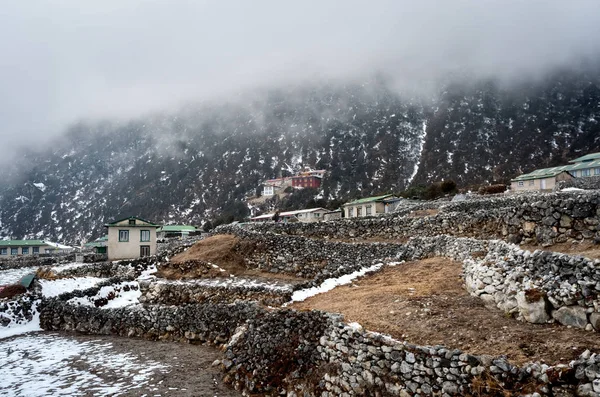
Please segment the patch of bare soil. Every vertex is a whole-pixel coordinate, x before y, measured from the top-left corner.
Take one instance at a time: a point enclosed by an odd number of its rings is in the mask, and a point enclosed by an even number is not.
[[[504,315],[501,311],[486,308],[480,299],[469,295],[464,289],[461,275],[461,264],[445,258],[433,258],[387,267],[373,275],[365,277],[348,286],[343,286],[292,305],[296,309],[314,309],[342,313],[347,321],[360,323],[365,329],[388,334],[397,339],[420,345],[443,345],[473,354],[506,355],[515,365],[531,361],[541,361],[549,364],[564,363],[575,358],[585,350],[600,351],[600,339],[597,334],[554,324],[537,325],[518,321]]]
[[[243,277],[284,280],[291,282],[306,281],[293,276],[278,274],[247,268],[244,258],[244,254],[253,252],[256,248],[253,243],[241,240],[237,237],[232,235],[217,235],[199,241],[187,250],[175,256],[170,261],[171,263],[158,270],[158,276],[171,279],[190,278],[200,278],[227,277],[231,275]],[[216,265],[226,271],[222,273],[221,269],[211,269],[207,272],[194,270],[194,261],[198,261],[198,267],[206,266],[206,262]]]
[[[600,244],[588,241],[575,241],[573,242],[568,242],[555,244],[547,247],[543,247],[540,245],[521,245],[521,249],[532,251],[541,250],[564,253],[572,255],[578,255],[593,259],[600,259]]]
[[[23,294],[27,292],[27,290],[24,286],[17,284],[15,285],[11,285],[0,287],[0,298],[12,298],[19,295]]]

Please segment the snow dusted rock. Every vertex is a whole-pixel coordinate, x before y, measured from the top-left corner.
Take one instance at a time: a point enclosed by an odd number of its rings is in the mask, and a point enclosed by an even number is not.
[[[516,298],[519,313],[525,321],[532,323],[546,323],[550,318],[547,312],[546,303],[543,294],[539,294],[527,293],[530,291],[521,291],[517,293]]]

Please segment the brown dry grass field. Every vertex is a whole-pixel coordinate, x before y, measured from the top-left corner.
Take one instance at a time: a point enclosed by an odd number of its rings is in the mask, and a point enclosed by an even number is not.
[[[260,279],[274,279],[293,283],[306,280],[295,277],[291,275],[280,274],[276,274],[256,269],[248,268],[244,259],[244,253],[251,252],[256,248],[252,244],[242,241],[234,235],[217,235],[201,240],[185,251],[171,258],[170,262],[179,263],[192,260],[200,260],[212,263],[227,271],[223,273],[218,271],[208,276],[213,277],[215,274],[221,277],[228,277],[231,275],[242,277],[250,277]],[[184,274],[175,275],[176,269],[164,269],[162,276],[170,279],[181,278],[185,278]]]
[[[373,275],[367,276],[347,286],[343,286],[291,306],[296,309],[305,310],[316,309],[344,314],[346,322],[358,322],[367,330],[388,334],[397,339],[420,345],[443,345],[475,354],[506,355],[515,365],[530,361],[539,361],[551,364],[568,362],[585,350],[600,351],[600,338],[597,333],[574,329],[555,324],[539,325],[520,322],[503,314],[500,310],[485,308],[480,298],[472,297],[465,291],[461,275],[461,264],[445,258],[432,258],[388,267]]]
[[[586,241],[569,242],[556,244],[548,247],[543,247],[539,245],[521,245],[521,248],[530,251],[541,250],[564,253],[572,255],[579,255],[593,259],[600,259],[600,244],[595,244],[594,242]]]

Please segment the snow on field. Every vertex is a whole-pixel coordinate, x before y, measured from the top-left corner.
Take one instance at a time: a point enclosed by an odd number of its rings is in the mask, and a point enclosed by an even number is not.
[[[141,293],[138,282],[134,281],[130,281],[114,285],[102,287],[95,296],[87,297],[78,297],[70,299],[67,303],[75,305],[95,306],[94,302],[99,299],[104,298],[108,298],[111,294],[113,298],[108,300],[107,304],[101,307],[102,309],[119,308],[139,303],[139,300]]]
[[[38,335],[20,337],[0,343],[0,367],[2,371],[0,386],[0,395],[31,397],[52,395],[59,396],[78,396],[83,395],[106,396],[115,396],[134,393],[133,390],[149,384],[156,372],[168,373],[169,366],[150,360],[142,360],[131,353],[119,353],[113,350],[112,344],[98,341],[81,342],[56,335]]]
[[[42,287],[42,295],[45,297],[55,297],[63,293],[75,290],[84,290],[93,286],[106,279],[94,277],[80,277],[76,278],[68,278],[53,280],[39,280]]]
[[[21,278],[26,275],[31,273],[35,273],[39,267],[23,267],[25,268],[12,269],[0,270],[0,285],[6,285],[18,283]]]

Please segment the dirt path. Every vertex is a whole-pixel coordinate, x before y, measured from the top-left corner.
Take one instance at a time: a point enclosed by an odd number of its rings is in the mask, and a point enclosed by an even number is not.
[[[571,242],[555,244],[548,247],[543,247],[539,245],[521,245],[521,249],[532,251],[541,250],[564,253],[572,255],[579,255],[593,259],[600,259],[600,245],[589,241],[582,241],[580,242]]]
[[[220,370],[210,364],[223,357],[216,348],[178,343],[157,342],[110,336],[86,336],[62,333],[35,333],[0,341],[0,365],[2,372],[0,383],[0,395],[22,396],[27,397],[54,395],[67,396],[205,396],[232,397],[242,395],[222,384]]]
[[[347,322],[356,321],[368,330],[389,334],[398,339],[421,345],[443,345],[475,354],[506,355],[514,364],[532,361],[539,361],[551,364],[568,362],[587,349],[600,353],[600,338],[597,333],[583,331],[553,324],[537,325],[517,321],[504,315],[501,311],[485,308],[479,298],[472,297],[464,290],[461,275],[461,264],[444,258],[432,258],[384,268],[381,272],[364,278],[348,286],[343,286],[291,306],[297,309],[317,309],[344,314]]]

